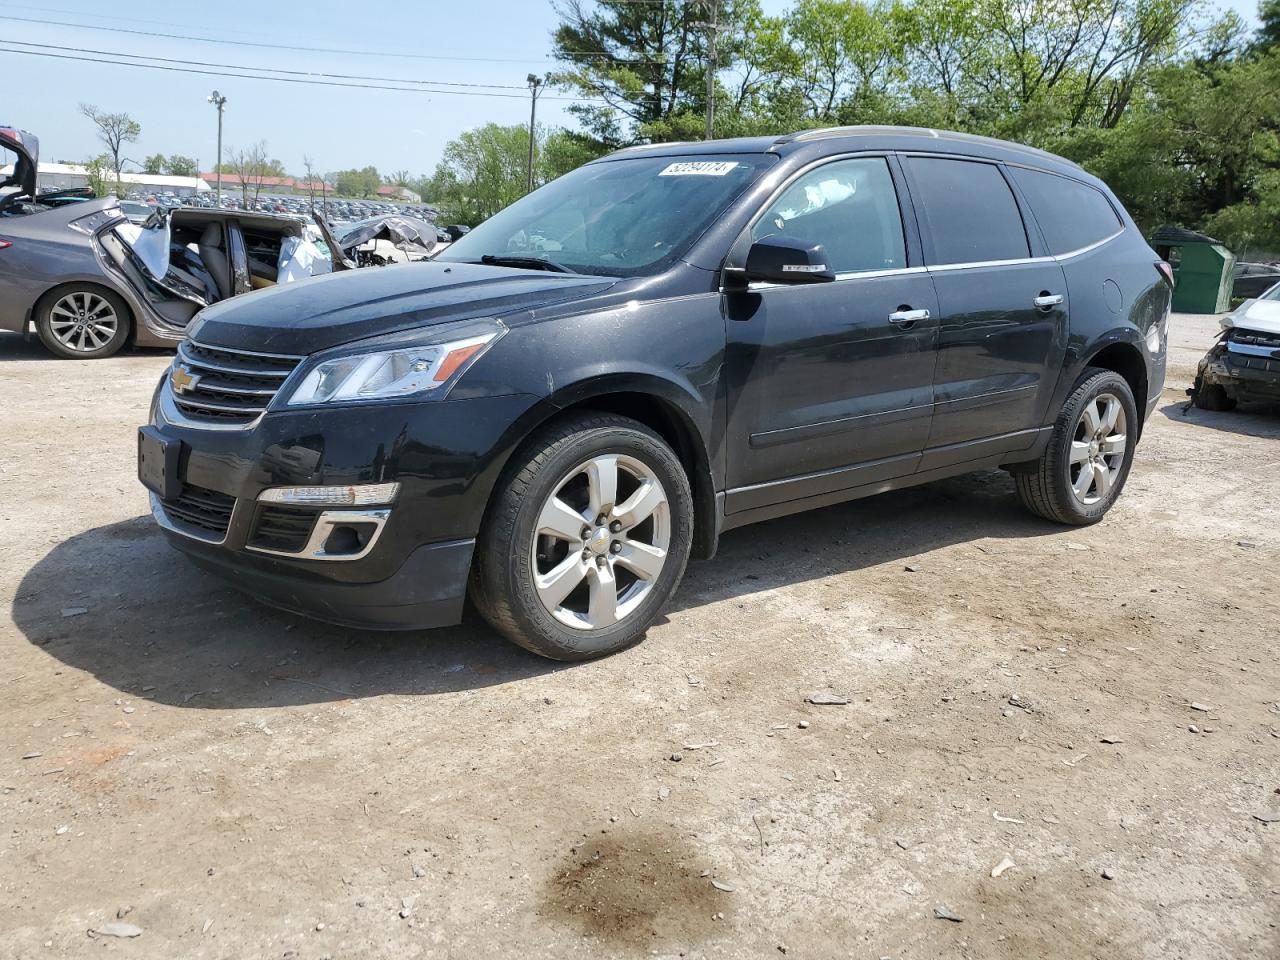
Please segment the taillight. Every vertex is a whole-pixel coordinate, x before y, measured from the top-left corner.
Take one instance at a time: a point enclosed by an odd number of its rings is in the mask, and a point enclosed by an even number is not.
[[[1155,263],[1155,267],[1159,271],[1171,288],[1175,287],[1175,281],[1173,269],[1170,264],[1162,260]]]
[[[0,238],[0,250],[2,250],[12,246],[12,242]]]

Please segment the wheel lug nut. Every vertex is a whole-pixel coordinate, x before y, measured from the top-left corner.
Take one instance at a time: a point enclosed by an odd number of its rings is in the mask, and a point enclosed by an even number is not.
[[[615,554],[620,553],[622,549],[622,544],[616,541],[611,544],[611,552]]]
[[[596,526],[603,526],[608,518],[604,514],[600,514],[596,520]]]
[[[615,521],[610,524],[610,528],[611,532],[617,533],[622,529],[622,525],[620,521]]]

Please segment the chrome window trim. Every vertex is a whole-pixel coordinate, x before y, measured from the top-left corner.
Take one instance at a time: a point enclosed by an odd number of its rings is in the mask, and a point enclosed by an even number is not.
[[[162,500],[156,493],[149,491],[151,509],[153,517],[159,526],[168,531],[187,538],[213,545],[224,545],[232,528],[236,522],[238,512],[241,508],[241,500],[236,497],[234,501],[226,532],[219,538],[195,532],[194,528],[180,526],[169,519],[163,508]]]
[[[944,272],[980,268],[1013,266],[1028,264],[1051,263],[1056,261],[1056,257],[1048,256],[1039,256],[998,260],[965,262],[930,265],[927,269],[932,272]]]
[[[927,273],[927,268],[922,266],[908,267],[869,271],[856,271],[837,274],[833,282],[837,283],[862,279],[874,279],[902,275],[922,274]],[[800,287],[826,286],[831,284],[811,283],[785,284],[760,281],[752,281],[747,287],[751,291],[780,288],[789,289]]]
[[[1106,237],[1091,244],[1085,246],[1062,254],[1054,255],[1054,259],[1061,261],[1073,258],[1098,248],[1106,244],[1126,233],[1123,224],[1116,232]]]
[[[307,542],[300,551],[282,551],[245,544],[246,551],[285,558],[334,562],[359,560],[367,556],[379,540],[391,512],[390,508],[366,510],[324,510],[317,515]],[[367,544],[358,553],[333,555],[324,552],[324,544],[334,527],[353,520],[374,525],[374,530]]]

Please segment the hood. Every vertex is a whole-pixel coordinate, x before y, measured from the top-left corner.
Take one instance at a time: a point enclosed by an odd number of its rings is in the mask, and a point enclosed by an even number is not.
[[[1238,328],[1280,335],[1280,300],[1254,299],[1245,301],[1234,312],[1221,319],[1222,329]]]
[[[0,149],[8,150],[16,155],[13,172],[0,181],[0,189],[16,186],[19,192],[34,199],[36,190],[39,147],[37,138],[32,133],[0,125]]]
[[[379,335],[441,324],[456,320],[498,316],[589,296],[616,284],[618,278],[564,274],[486,265],[426,262],[387,268],[344,271],[231,298],[203,310],[189,331],[191,338],[205,344],[258,352],[303,355]]]

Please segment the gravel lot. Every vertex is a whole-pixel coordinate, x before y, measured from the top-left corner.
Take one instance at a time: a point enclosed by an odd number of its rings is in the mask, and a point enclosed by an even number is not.
[[[161,541],[134,476],[134,437],[166,354],[140,353],[97,362],[56,361],[14,336],[0,336],[0,406],[5,411],[0,504],[0,955],[7,957],[301,958],[526,957],[1042,958],[1272,958],[1280,956],[1280,596],[1280,416],[1273,410],[1184,415],[1181,395],[1216,328],[1214,318],[1175,318],[1173,379],[1141,445],[1125,495],[1104,523],[1081,531],[1050,526],[1021,511],[1005,474],[980,474],[729,533],[716,561],[695,563],[668,616],[641,646],[602,662],[564,668],[511,648],[478,624],[429,634],[377,635],[322,626],[260,607],[197,572]],[[114,922],[141,929],[136,939],[95,934]],[[843,707],[806,704],[813,692],[848,696]]]

